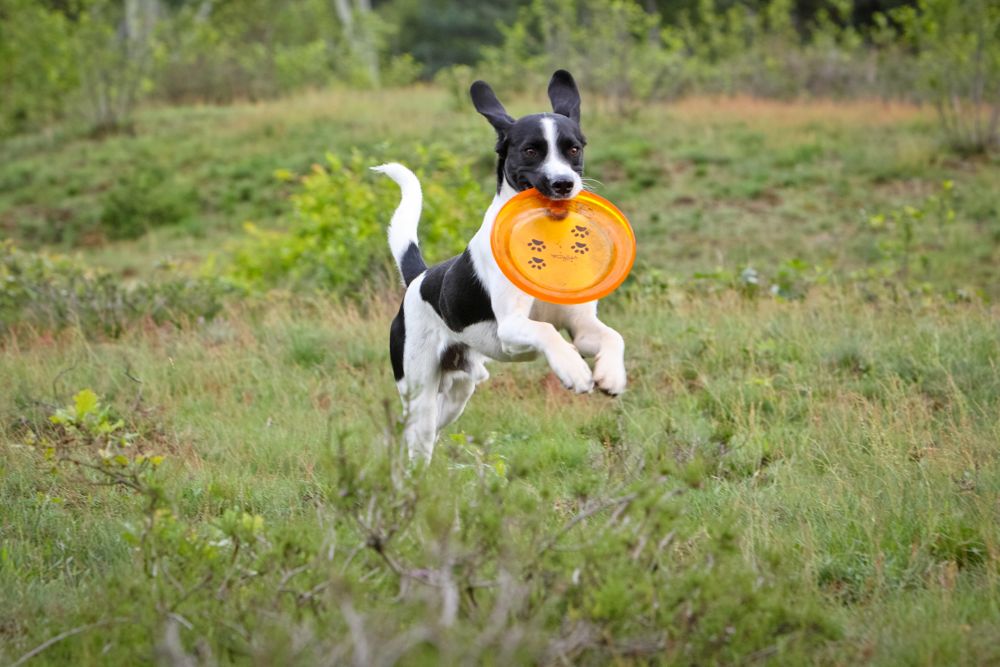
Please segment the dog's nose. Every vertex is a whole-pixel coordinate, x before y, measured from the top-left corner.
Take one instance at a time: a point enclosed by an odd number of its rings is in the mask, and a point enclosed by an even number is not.
[[[568,196],[572,191],[574,184],[572,180],[561,180],[552,182],[551,187],[555,195],[563,197]]]

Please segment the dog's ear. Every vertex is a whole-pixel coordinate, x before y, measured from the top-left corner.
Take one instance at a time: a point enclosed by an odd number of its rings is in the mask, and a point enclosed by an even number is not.
[[[508,114],[490,86],[483,81],[477,80],[471,86],[470,93],[473,103],[477,111],[487,119],[497,132],[499,137],[503,138],[510,127],[514,124],[515,120]]]
[[[580,95],[574,79],[568,71],[559,69],[553,74],[548,87],[548,94],[555,113],[566,116],[579,124],[580,118]]]

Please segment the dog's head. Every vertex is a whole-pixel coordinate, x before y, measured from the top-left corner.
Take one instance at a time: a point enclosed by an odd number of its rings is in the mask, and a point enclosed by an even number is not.
[[[475,107],[493,126],[498,136],[496,150],[499,155],[498,170],[498,191],[505,181],[518,192],[534,186],[545,196],[551,199],[571,199],[582,191],[583,152],[586,141],[580,127],[580,96],[572,75],[563,69],[553,74],[548,87],[548,93],[554,112],[528,115],[516,120],[507,113],[489,85],[482,81],[473,82],[470,93]]]

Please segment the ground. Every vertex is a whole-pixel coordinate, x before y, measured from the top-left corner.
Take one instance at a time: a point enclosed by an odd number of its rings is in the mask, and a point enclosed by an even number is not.
[[[492,376],[444,436],[429,470],[408,470],[398,455],[398,403],[388,362],[387,329],[402,290],[378,275],[363,295],[269,292],[232,297],[217,317],[176,326],[139,318],[114,337],[77,327],[12,326],[0,341],[0,591],[0,662],[9,663],[39,647],[36,663],[235,662],[535,662],[720,664],[987,664],[1000,661],[1000,420],[1000,200],[1000,162],[950,155],[937,141],[931,111],[871,102],[768,102],[745,99],[690,99],[616,118],[584,100],[588,177],[633,220],[640,254],[631,280],[602,306],[603,318],[625,336],[630,385],[623,398],[570,395],[538,363],[491,366]],[[243,236],[242,223],[281,227],[295,182],[274,172],[304,173],[326,153],[359,148],[369,156],[406,162],[414,144],[441,144],[470,159],[489,199],[492,129],[434,87],[374,93],[320,93],[259,105],[145,110],[133,135],[94,140],[67,130],[10,140],[0,148],[0,225],[21,244],[68,252],[129,282],[205,273],[206,261]],[[155,164],[184,206],[182,220],[130,240],[114,240],[99,223],[111,192],[139,161]],[[89,387],[129,435],[121,473],[109,474],[96,446],[110,441],[87,416],[68,426],[49,419]],[[515,98],[507,107],[515,114],[538,110],[540,100]]]

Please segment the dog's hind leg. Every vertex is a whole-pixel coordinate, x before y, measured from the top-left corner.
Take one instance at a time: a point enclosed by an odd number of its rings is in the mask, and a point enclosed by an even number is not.
[[[404,437],[411,461],[422,460],[428,463],[431,458],[438,431],[437,425],[438,403],[438,379],[434,377],[415,378],[410,375],[401,383],[400,389],[404,404]]]
[[[442,374],[440,390],[438,394],[438,427],[439,432],[453,422],[462,414],[478,383],[488,379],[489,374],[481,360],[469,360],[469,370],[455,371]]]
[[[432,309],[421,297],[419,290],[422,278],[418,278],[408,288],[402,309],[405,316],[405,336],[402,353],[402,376],[397,383],[404,404],[404,438],[408,448],[411,461],[419,459],[430,462],[437,434],[438,393],[442,371],[438,352],[442,338],[439,321]]]
[[[443,375],[441,383],[441,388],[438,394],[437,428],[439,432],[457,419],[462,413],[466,405],[474,392],[476,384],[466,372],[451,372]]]

